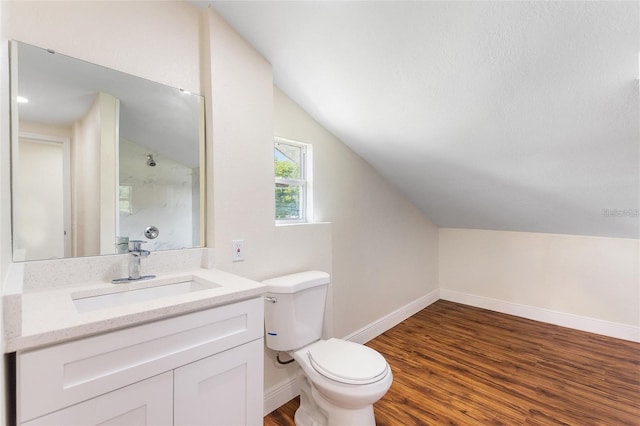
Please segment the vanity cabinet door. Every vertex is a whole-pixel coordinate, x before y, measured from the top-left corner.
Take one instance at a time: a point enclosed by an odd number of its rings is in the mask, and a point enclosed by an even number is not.
[[[156,426],[171,425],[173,420],[173,371],[165,373],[122,388],[58,411],[21,424],[30,426],[41,425],[68,425],[89,426],[93,425],[110,426]]]
[[[227,426],[240,425],[263,425],[262,405],[263,391],[263,339],[259,339],[179,368],[174,371],[174,405],[175,425],[187,426],[204,425],[212,426],[221,425]]]

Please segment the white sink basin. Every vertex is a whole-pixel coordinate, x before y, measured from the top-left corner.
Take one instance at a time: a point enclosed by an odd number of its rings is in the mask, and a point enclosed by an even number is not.
[[[73,302],[78,312],[83,313],[101,309],[110,308],[184,294],[220,287],[219,285],[191,276],[176,280],[179,282],[164,283],[151,286],[120,291],[116,288],[113,292],[105,294],[85,296],[78,293],[72,296]]]

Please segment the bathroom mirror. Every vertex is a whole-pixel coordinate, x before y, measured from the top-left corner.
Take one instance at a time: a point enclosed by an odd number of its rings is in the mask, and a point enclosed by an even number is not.
[[[13,259],[17,261],[127,253],[127,240],[144,240],[144,249],[159,250],[204,246],[204,101],[201,96],[13,40],[11,44],[12,199]]]

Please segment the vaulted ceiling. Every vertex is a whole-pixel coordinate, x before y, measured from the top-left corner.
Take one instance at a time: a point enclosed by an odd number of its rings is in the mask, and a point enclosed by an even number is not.
[[[499,2],[355,1],[326,2],[214,1],[211,5],[273,65],[275,83],[308,113],[387,177],[438,226],[639,238],[640,126],[639,91],[640,10],[638,2]]]

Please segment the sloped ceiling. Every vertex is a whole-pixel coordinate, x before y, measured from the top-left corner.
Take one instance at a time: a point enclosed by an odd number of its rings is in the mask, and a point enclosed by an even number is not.
[[[639,66],[640,13],[638,2],[434,2],[363,1],[320,2],[215,2],[210,4],[273,65],[275,83],[314,118],[374,166],[441,227],[471,228],[638,238],[640,185]]]

